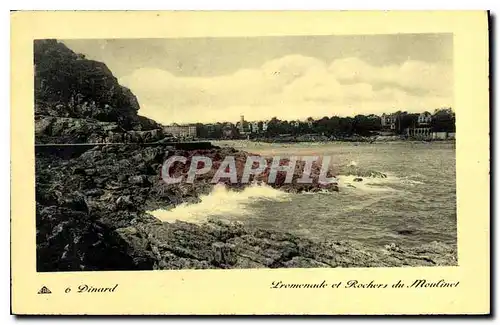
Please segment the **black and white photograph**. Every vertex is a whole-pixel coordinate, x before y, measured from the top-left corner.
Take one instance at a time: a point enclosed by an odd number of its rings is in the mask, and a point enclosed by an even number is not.
[[[33,41],[36,215],[36,270],[42,272],[208,269],[410,267],[458,266],[457,243],[456,163],[455,128],[453,33],[404,33],[371,35],[310,35],[231,37],[78,39],[37,39]]]

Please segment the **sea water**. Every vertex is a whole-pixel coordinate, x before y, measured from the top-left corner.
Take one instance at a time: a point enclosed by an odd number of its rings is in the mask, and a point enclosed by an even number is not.
[[[452,244],[456,243],[456,196],[455,173],[455,145],[451,142],[411,142],[357,143],[342,142],[277,144],[259,143],[244,141],[216,142],[220,146],[228,146],[266,156],[295,156],[328,155],[332,157],[332,167],[337,171],[340,192],[288,194],[265,185],[253,185],[238,193],[220,186],[215,187],[211,194],[201,197],[201,202],[196,204],[182,204],[170,210],[156,210],[151,213],[165,222],[180,220],[191,222],[203,222],[209,217],[240,221],[248,226],[285,231],[316,240],[346,240],[357,241],[369,246],[378,247],[394,242],[410,246],[436,241]],[[343,175],[342,171],[354,166],[362,170],[370,170],[384,173],[388,177],[363,177],[361,182],[355,180],[357,175]]]

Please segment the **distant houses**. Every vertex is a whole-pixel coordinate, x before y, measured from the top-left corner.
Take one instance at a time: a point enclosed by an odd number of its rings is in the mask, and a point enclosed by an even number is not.
[[[264,121],[262,124],[262,131],[265,132],[268,130],[269,122],[270,121]]]
[[[409,137],[427,139],[433,137],[433,134],[431,126],[432,120],[432,114],[426,111],[427,112],[420,113],[417,118],[413,125],[405,129],[405,134]]]
[[[430,139],[455,139],[455,116],[451,108],[442,108],[440,109],[436,109],[433,114],[427,111],[420,113],[410,113],[398,111],[398,112],[390,114],[382,114],[380,119],[381,127],[381,134],[388,135],[392,134],[405,136],[405,137],[425,140]]]
[[[251,132],[254,133],[258,133],[259,131],[259,122],[253,121],[255,122],[251,122]]]
[[[426,111],[420,114],[419,113],[418,119],[417,121],[419,125],[430,125],[432,121],[432,114]]]
[[[227,139],[232,139],[237,137],[237,134],[235,126],[231,123],[225,123],[223,127],[222,128],[222,138]]]
[[[258,134],[265,132],[268,128],[268,125],[269,121],[250,121],[250,122],[245,120],[243,114],[241,117],[240,115],[240,119],[236,124],[236,128],[238,129],[239,135],[243,136],[247,136]]]
[[[301,125],[309,125],[311,128],[313,124],[313,120],[307,121],[293,120],[289,122],[277,120],[276,117],[270,120],[258,121],[245,121],[243,114],[235,125],[239,135],[242,137],[249,137],[258,136],[264,134],[268,132],[271,125],[276,126],[276,123],[287,123],[291,129],[297,129],[301,127]],[[290,129],[288,131],[292,132]]]
[[[248,123],[244,120],[244,116],[242,114],[240,117],[240,121],[236,124],[236,128],[237,127],[240,134],[243,135],[247,133],[248,133]]]
[[[381,117],[381,124],[382,130],[388,130],[395,131],[396,129],[396,124],[398,119],[398,115],[397,113],[391,114],[387,114],[383,113]]]
[[[193,139],[197,137],[197,133],[196,126],[194,125],[183,125],[172,124],[172,125],[163,127],[163,131],[168,134],[170,134],[175,137],[178,138],[191,138]]]
[[[431,113],[427,111],[420,113],[409,113],[405,111],[398,111],[393,113],[378,115],[373,114],[367,115],[359,114],[353,117],[325,116],[319,119],[308,118],[303,120],[281,120],[276,117],[266,120],[254,121],[247,121],[242,114],[236,122],[219,122],[208,124],[199,123],[190,125],[171,125],[165,127],[165,132],[169,133],[176,137],[183,138],[217,139],[268,138],[277,137],[287,134],[293,137],[309,134],[314,135],[321,135],[333,139],[339,139],[360,136],[366,137],[375,136],[391,136],[421,139],[449,139],[455,137],[455,114],[451,108],[440,108]]]

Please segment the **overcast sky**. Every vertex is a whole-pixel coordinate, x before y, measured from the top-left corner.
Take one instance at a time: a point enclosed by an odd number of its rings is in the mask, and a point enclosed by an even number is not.
[[[87,58],[105,62],[122,85],[129,87],[138,98],[141,108],[139,113],[165,124],[174,123],[228,121],[236,122],[242,114],[246,120],[265,120],[275,116],[281,119],[304,119],[308,117],[338,116],[389,112],[400,110],[414,111],[433,110],[438,107],[453,106],[453,47],[451,34],[399,34],[374,36],[309,36],[230,38],[78,40],[63,40],[65,44],[76,52],[85,54]]]

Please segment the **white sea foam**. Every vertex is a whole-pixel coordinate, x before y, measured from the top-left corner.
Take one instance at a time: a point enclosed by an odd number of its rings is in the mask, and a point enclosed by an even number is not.
[[[390,186],[390,184],[399,183],[401,182],[401,179],[388,174],[386,178],[376,177],[362,177],[351,175],[338,175],[339,184],[339,188],[342,190],[350,189],[354,190],[358,190],[370,192],[377,192],[398,191]],[[353,181],[357,178],[361,178],[363,181]]]
[[[299,193],[302,195],[315,195],[319,194],[334,195],[338,192],[334,191],[333,191],[325,189],[320,189],[322,190],[314,191],[306,191]]]
[[[414,185],[421,185],[425,184],[424,182],[417,180],[406,178],[402,179],[401,178],[401,182],[404,184],[408,184],[413,186]]]
[[[254,184],[241,191],[228,190],[224,185],[216,185],[210,194],[201,196],[200,198],[201,202],[192,204],[185,203],[168,210],[160,209],[148,212],[157,218],[165,222],[184,221],[197,223],[205,221],[208,216],[215,215],[222,215],[225,217],[246,215],[250,212],[245,206],[249,203],[253,202],[257,199],[264,200],[285,201],[289,199],[290,195],[266,185],[260,185]]]

